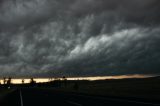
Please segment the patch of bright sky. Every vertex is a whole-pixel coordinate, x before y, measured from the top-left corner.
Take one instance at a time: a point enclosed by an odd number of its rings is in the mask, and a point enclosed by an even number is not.
[[[66,79],[69,80],[89,80],[90,81],[99,80],[114,79],[120,79],[135,78],[145,78],[154,77],[154,75],[142,75],[137,74],[133,75],[126,75],[112,76],[104,76],[90,77],[70,77]],[[56,79],[54,78],[35,78],[34,80],[38,83],[49,82],[49,81],[53,81]],[[18,78],[20,79],[12,79],[12,83],[15,84],[21,84],[22,83],[22,79]],[[24,83],[29,83],[30,81],[30,79],[29,78],[25,78],[24,81]],[[1,84],[3,84],[3,79],[0,79]],[[61,78],[55,78],[61,80],[63,79]]]

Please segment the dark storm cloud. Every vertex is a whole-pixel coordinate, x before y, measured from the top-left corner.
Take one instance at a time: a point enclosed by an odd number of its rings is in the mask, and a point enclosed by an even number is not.
[[[37,0],[0,0],[0,64],[1,76],[7,75],[20,76],[63,76],[61,75],[80,76],[105,75],[128,74],[159,74],[160,52],[159,46],[160,34],[159,20],[160,14],[159,12],[160,4],[159,0],[136,0],[132,1],[126,0],[43,0],[45,1]]]

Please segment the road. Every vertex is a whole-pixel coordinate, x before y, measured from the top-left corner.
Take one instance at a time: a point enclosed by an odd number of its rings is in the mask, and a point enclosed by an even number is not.
[[[3,102],[3,103],[0,104],[0,106],[115,106],[119,105],[126,106],[160,106],[160,105],[151,103],[140,102],[128,100],[119,99],[115,98],[103,97],[92,96],[79,94],[70,93],[57,91],[51,90],[47,90],[28,88],[23,88],[19,89],[18,89],[8,95],[7,96]]]

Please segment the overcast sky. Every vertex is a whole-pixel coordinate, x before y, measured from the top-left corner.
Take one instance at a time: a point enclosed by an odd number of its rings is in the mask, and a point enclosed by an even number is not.
[[[0,76],[37,76],[41,77],[54,76],[98,76],[111,75],[134,74],[160,74],[160,0],[0,0]]]

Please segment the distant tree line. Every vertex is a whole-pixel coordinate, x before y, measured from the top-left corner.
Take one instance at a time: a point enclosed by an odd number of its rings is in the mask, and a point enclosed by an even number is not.
[[[0,87],[8,88],[15,87],[49,87],[64,88],[71,87],[71,84],[74,90],[78,90],[79,88],[79,84],[75,81],[71,82],[73,81],[68,82],[67,78],[64,76],[60,78],[49,78],[49,82],[41,83],[35,83],[37,82],[33,79],[35,78],[30,78],[30,82],[29,83],[25,83],[25,79],[23,79],[21,80],[21,84],[13,84],[12,82],[12,78],[10,77],[6,78],[5,76],[3,79],[3,86],[0,82]]]

